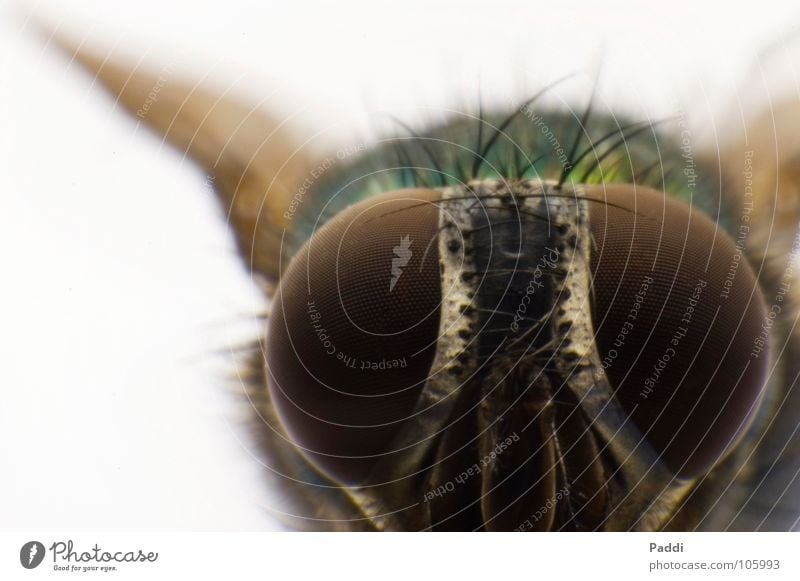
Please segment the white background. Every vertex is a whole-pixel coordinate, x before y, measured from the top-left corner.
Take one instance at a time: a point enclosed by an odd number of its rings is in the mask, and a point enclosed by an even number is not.
[[[0,3],[0,475],[0,528],[8,530],[260,530],[278,527],[270,513],[281,505],[265,488],[262,469],[241,423],[247,414],[240,400],[231,349],[260,329],[256,314],[266,307],[238,261],[223,219],[198,169],[121,112],[91,80],[35,33],[31,16],[105,48],[113,46],[158,68],[176,62],[176,74],[211,78],[283,115],[295,114],[307,127],[330,127],[329,137],[346,145],[371,134],[379,123],[374,111],[391,111],[412,124],[437,116],[419,107],[475,107],[479,83],[485,102],[506,105],[568,71],[595,73],[601,63],[601,98],[639,115],[670,115],[678,102],[713,135],[724,136],[724,127],[709,123],[756,112],[766,98],[757,88],[767,85],[778,95],[798,90],[791,54],[797,55],[800,9],[795,2],[721,3],[670,0],[662,2],[393,2],[171,2],[143,0],[122,3],[71,1]]]

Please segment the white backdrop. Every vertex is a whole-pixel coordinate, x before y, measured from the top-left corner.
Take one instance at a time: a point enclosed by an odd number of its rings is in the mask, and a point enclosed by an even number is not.
[[[475,106],[479,82],[485,101],[503,104],[567,72],[593,70],[601,63],[602,97],[637,114],[668,115],[680,101],[695,118],[736,116],[740,100],[746,112],[763,103],[761,81],[782,91],[797,91],[796,55],[800,9],[794,2],[722,3],[671,0],[663,2],[438,2],[407,0],[401,3],[321,2],[171,2],[148,0],[119,3],[70,0],[57,2],[1,2],[0,7],[0,253],[2,264],[0,303],[0,528],[67,530],[257,530],[277,527],[268,510],[281,506],[264,487],[262,470],[242,427],[230,348],[259,329],[255,314],[264,307],[235,253],[233,243],[200,171],[118,110],[92,80],[52,49],[32,30],[31,14],[102,46],[117,46],[157,67],[174,62],[176,73],[212,78],[285,114],[298,114],[305,124],[331,126],[345,143],[369,134],[375,124],[365,110],[388,110],[413,123],[431,115],[418,107]]]

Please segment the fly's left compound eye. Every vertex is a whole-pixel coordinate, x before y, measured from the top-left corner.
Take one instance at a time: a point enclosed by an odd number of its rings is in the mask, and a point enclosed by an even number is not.
[[[363,483],[381,455],[392,452],[391,441],[413,410],[431,369],[439,328],[441,292],[438,243],[439,219],[438,192],[428,190],[404,190],[371,198],[342,212],[316,232],[293,259],[282,278],[271,311],[267,343],[268,384],[273,402],[291,438],[303,449],[312,462],[335,479],[347,483]]]
[[[691,478],[708,471],[729,450],[754,416],[767,375],[767,354],[760,339],[766,311],[758,282],[743,253],[721,227],[694,208],[647,188],[624,186],[587,187],[587,194],[598,201],[591,206],[591,224],[595,247],[592,257],[594,322],[598,349],[616,397],[645,438],[677,476]]]

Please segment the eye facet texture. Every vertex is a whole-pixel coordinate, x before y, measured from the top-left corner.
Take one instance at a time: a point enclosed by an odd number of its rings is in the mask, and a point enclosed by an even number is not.
[[[283,423],[295,443],[304,448],[308,457],[329,475],[345,483],[363,483],[381,454],[391,453],[391,440],[411,413],[428,376],[436,349],[441,295],[438,242],[439,208],[434,202],[439,195],[433,190],[407,190],[373,197],[342,212],[316,232],[293,259],[282,279],[271,310],[267,344],[268,381],[271,395]]]
[[[587,196],[599,201],[591,204],[591,227],[595,246],[592,253],[593,313],[597,343],[606,372],[623,407],[661,457],[678,477],[693,477],[710,469],[743,431],[758,404],[766,376],[768,353],[754,350],[767,311],[753,271],[732,239],[717,225],[699,211],[650,189],[627,186],[587,187]]]

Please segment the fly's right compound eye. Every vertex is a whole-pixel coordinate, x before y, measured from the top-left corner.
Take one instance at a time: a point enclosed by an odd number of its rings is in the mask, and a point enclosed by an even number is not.
[[[405,190],[373,197],[345,210],[317,231],[295,256],[283,276],[271,311],[267,348],[268,383],[273,402],[288,433],[315,465],[339,482],[364,483],[376,462],[385,454],[392,454],[392,440],[411,414],[432,368],[439,330],[441,291],[438,242],[439,222],[438,192],[430,190]]]
[[[760,338],[767,311],[755,275],[741,251],[722,229],[698,210],[655,191],[633,186],[586,187],[586,195],[596,201],[591,204],[593,307],[596,342],[615,395],[649,443],[678,477],[690,478],[706,472],[729,450],[755,413],[766,380],[768,357]]]

